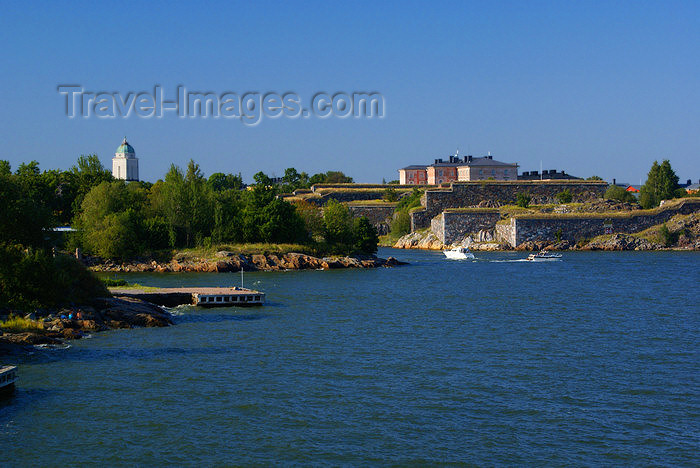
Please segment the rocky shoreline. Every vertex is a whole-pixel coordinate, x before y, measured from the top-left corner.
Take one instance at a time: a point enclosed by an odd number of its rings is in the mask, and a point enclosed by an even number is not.
[[[115,296],[115,297],[98,299],[92,306],[79,306],[43,313],[39,311],[27,317],[43,324],[43,330],[16,332],[0,332],[0,354],[9,354],[25,352],[32,349],[36,345],[63,345],[65,340],[79,339],[91,333],[114,329],[121,329],[139,327],[165,327],[173,324],[172,316],[167,312],[154,304],[128,297]]]
[[[264,271],[307,270],[354,268],[369,268],[390,267],[407,264],[392,257],[385,259],[372,256],[325,257],[321,258],[299,253],[291,253],[279,255],[271,254],[239,254],[220,250],[213,259],[178,259],[177,256],[168,262],[162,262],[146,259],[122,263],[105,260],[94,257],[87,257],[82,260],[92,271],[115,272],[213,272]]]

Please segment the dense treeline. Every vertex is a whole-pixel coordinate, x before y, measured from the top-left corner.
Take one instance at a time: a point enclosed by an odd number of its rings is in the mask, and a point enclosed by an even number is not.
[[[84,199],[74,225],[78,229],[77,242],[87,252],[110,258],[127,258],[166,249],[217,245],[224,243],[286,243],[305,244],[323,252],[344,253],[376,253],[376,233],[366,220],[353,221],[346,206],[330,204],[323,211],[313,206],[297,206],[281,200],[278,195],[285,187],[272,183],[272,179],[261,172],[255,175],[255,184],[242,191],[240,176],[216,173],[206,179],[195,161],[190,161],[185,172],[173,164],[163,179],[150,186],[120,181],[106,181],[93,188]],[[291,186],[299,184],[299,178],[295,176],[287,183]],[[296,174],[296,170],[288,169],[284,175]]]
[[[47,171],[41,173],[36,162],[21,165],[13,174],[8,162],[0,160],[0,310],[30,310],[38,308],[58,307],[75,303],[85,304],[95,297],[109,295],[102,283],[73,258],[61,255],[55,255],[52,246],[52,228],[70,217],[92,185],[102,180],[111,179],[111,175],[102,170],[98,160],[93,157],[81,157],[77,166],[68,171]]]

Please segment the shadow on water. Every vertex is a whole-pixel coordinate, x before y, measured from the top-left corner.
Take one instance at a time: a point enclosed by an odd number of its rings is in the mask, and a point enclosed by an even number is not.
[[[175,325],[189,323],[217,323],[226,322],[249,321],[259,320],[271,317],[271,315],[258,313],[252,314],[238,314],[234,315],[226,314],[208,314],[192,314],[174,315],[173,318]]]
[[[0,396],[0,434],[2,434],[1,429],[7,422],[11,420],[14,415],[20,413],[36,404],[37,401],[46,400],[58,394],[60,392],[54,389],[38,388],[31,388],[29,389],[18,387],[11,394]]]
[[[165,357],[173,356],[198,355],[222,355],[243,348],[235,346],[227,346],[225,347],[207,347],[185,348],[174,347],[154,348],[142,348],[138,349],[132,348],[92,349],[74,349],[70,351],[62,352],[65,350],[45,351],[32,355],[31,364],[41,364],[59,361],[66,362],[93,362],[113,360],[132,361],[148,360]]]

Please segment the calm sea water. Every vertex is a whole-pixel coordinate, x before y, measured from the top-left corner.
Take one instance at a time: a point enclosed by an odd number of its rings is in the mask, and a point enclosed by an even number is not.
[[[97,334],[62,350],[38,350],[29,357],[3,359],[20,365],[20,384],[14,397],[0,403],[0,466],[122,465],[327,464],[334,465],[472,463],[480,464],[597,465],[698,465],[700,461],[700,253],[565,253],[563,262],[535,263],[512,261],[525,255],[512,253],[479,253],[477,261],[447,261],[441,253],[385,250],[380,255],[394,255],[412,265],[395,269],[285,272],[245,274],[246,285],[265,290],[270,304],[258,309],[175,309],[177,326],[161,329],[120,330]],[[153,286],[238,285],[238,274],[132,274],[126,278]]]

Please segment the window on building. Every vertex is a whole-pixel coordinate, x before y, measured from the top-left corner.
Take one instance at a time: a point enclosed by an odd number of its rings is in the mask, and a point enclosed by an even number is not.
[[[495,175],[496,171],[494,170],[492,170],[492,175]]]
[[[483,175],[483,170],[480,169],[479,171],[479,175]]]
[[[443,176],[443,171],[441,170],[438,171],[438,176]]]

